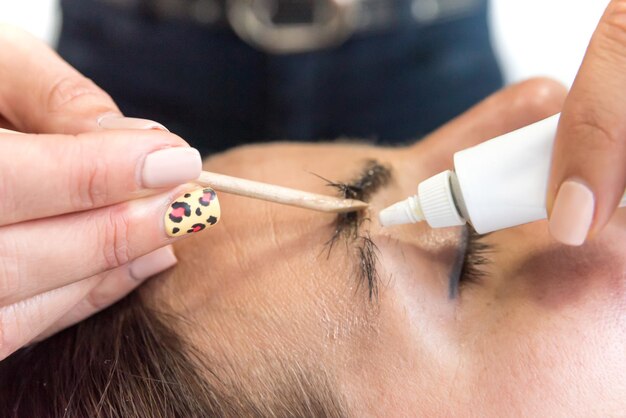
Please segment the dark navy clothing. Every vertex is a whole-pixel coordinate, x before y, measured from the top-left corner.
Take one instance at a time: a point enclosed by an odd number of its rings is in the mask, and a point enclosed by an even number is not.
[[[273,55],[255,49],[245,43],[227,28],[217,29],[179,21],[162,21],[141,13],[118,8],[92,0],[62,0],[63,25],[59,46],[59,53],[81,72],[92,79],[112,96],[126,115],[157,120],[204,152],[213,152],[244,143],[281,139],[298,140],[332,139],[343,136],[365,138],[382,143],[397,143],[420,137],[463,111],[500,87],[502,79],[490,44],[485,3],[468,16],[420,26],[416,24],[379,32],[357,34],[338,47],[313,52],[287,55]]]

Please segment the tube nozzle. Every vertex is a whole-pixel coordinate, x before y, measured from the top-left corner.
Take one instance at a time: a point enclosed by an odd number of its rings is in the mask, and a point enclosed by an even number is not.
[[[405,224],[414,223],[421,221],[425,219],[419,203],[418,196],[412,196],[404,200],[396,203],[382,210],[379,214],[379,221],[383,227]]]

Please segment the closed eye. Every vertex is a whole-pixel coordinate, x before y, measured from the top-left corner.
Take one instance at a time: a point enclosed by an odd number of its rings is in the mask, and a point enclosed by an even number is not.
[[[452,273],[450,279],[450,297],[453,298],[457,296],[464,286],[472,284],[478,284],[486,278],[489,274],[486,267],[491,263],[491,255],[495,250],[495,246],[484,239],[490,234],[479,235],[469,224],[464,229],[462,241],[460,248],[460,256],[457,261],[457,267],[452,269]]]

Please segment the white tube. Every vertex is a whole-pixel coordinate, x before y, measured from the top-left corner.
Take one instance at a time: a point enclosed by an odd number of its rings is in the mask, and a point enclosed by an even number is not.
[[[546,197],[553,144],[560,114],[551,117],[536,123],[485,142],[474,147],[458,152],[454,156],[454,166],[468,220],[479,234],[485,233],[546,218]]]
[[[379,219],[383,226],[411,223],[424,219],[432,227],[460,226],[468,220],[477,232],[482,234],[547,218],[546,198],[552,151],[560,114],[551,117],[459,152],[454,155],[455,172],[447,171],[436,175],[419,184],[417,195],[393,205],[380,212]],[[626,206],[626,194],[619,206]]]

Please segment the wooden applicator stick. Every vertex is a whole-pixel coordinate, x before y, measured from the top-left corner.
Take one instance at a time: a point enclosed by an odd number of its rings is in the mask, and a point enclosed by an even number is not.
[[[337,213],[352,212],[368,208],[368,204],[359,200],[345,199],[302,191],[275,185],[238,178],[210,172],[204,171],[195,182],[204,186],[208,186],[218,191],[287,205],[324,212]],[[0,128],[0,133],[21,134],[20,132]]]
[[[345,199],[302,191],[275,185],[238,178],[210,172],[204,171],[195,182],[204,186],[208,186],[217,191],[293,206],[303,208],[324,212],[338,213],[359,211],[367,208],[368,204],[359,200],[349,199]]]

